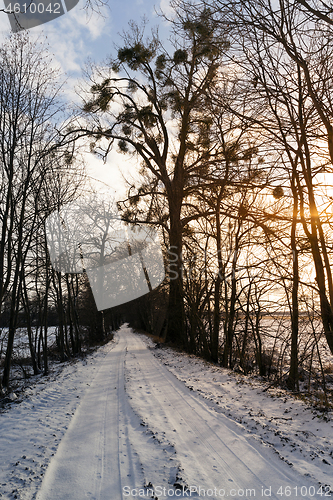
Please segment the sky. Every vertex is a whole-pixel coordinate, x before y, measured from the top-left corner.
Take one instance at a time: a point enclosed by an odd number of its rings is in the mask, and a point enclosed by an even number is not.
[[[155,13],[162,8],[166,12],[170,11],[169,0],[108,0],[108,5],[101,9],[102,15],[87,12],[84,8],[86,0],[80,0],[77,6],[64,15],[52,21],[28,30],[32,36],[45,38],[48,44],[56,65],[60,67],[62,74],[66,76],[66,92],[68,100],[79,101],[75,89],[83,79],[82,70],[89,60],[98,63],[103,63],[110,55],[115,54],[115,45],[121,44],[121,33],[128,28],[129,21],[134,20],[138,22],[145,16],[151,27],[159,25],[159,32],[162,37],[167,38],[167,24]],[[112,151],[106,164],[91,155],[86,155],[86,161],[89,175],[107,184],[120,193],[118,198],[122,199],[125,194],[123,176],[129,177],[135,167],[133,160]],[[0,12],[0,44],[10,32],[10,24],[7,14]],[[0,10],[3,6],[3,0],[0,0]]]
[[[144,15],[153,25],[162,23],[155,12],[161,8],[168,10],[168,0],[123,0],[108,0],[108,5],[101,9],[102,16],[94,13],[88,15],[84,7],[87,0],[80,0],[77,6],[66,14],[48,23],[31,29],[30,32],[34,34],[41,34],[47,37],[51,49],[64,71],[73,76],[77,76],[88,56],[96,61],[101,60],[111,54],[114,48],[114,44],[120,41],[120,33],[127,28],[129,20],[139,21]],[[0,13],[0,26],[1,38],[10,31],[9,19],[5,13]]]

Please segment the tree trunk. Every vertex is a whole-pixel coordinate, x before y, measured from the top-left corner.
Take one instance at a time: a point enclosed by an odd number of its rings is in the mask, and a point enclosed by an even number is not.
[[[169,278],[170,276],[169,290],[168,317],[166,341],[175,343],[186,349],[187,347],[187,339],[185,325],[184,298],[183,297],[183,275],[182,252],[182,227],[180,217],[180,208],[181,204],[177,203],[175,207],[170,204],[170,237],[169,235],[170,246],[168,251],[169,263]]]
[[[37,365],[36,354],[34,347],[34,341],[33,337],[31,321],[31,317],[29,305],[29,301],[27,292],[25,279],[23,277],[22,290],[21,292],[22,296],[22,300],[26,317],[26,323],[28,335],[29,346],[31,359],[33,370],[34,375],[36,375],[40,372]]]
[[[239,237],[240,231],[243,221],[239,220],[238,226],[235,238],[235,245],[233,259],[232,263],[231,278],[231,288],[230,303],[228,319],[226,331],[225,342],[222,360],[222,366],[227,368],[228,367],[232,368],[232,347],[234,335],[234,324],[236,308],[237,291],[236,270],[237,261],[238,257],[239,245]]]
[[[291,345],[290,368],[287,383],[288,388],[293,391],[298,390],[298,344],[299,322],[298,296],[299,280],[299,271],[298,254],[296,242],[296,232],[298,208],[298,197],[293,178],[293,195],[294,199],[293,218],[291,232],[291,245],[293,257],[293,271],[292,294],[292,304],[291,325],[292,329],[291,338]]]
[[[7,388],[9,384],[10,371],[12,354],[15,334],[17,321],[17,312],[18,306],[17,302],[18,294],[17,290],[18,286],[17,281],[17,276],[15,276],[12,292],[12,296],[10,312],[10,317],[8,335],[8,339],[5,358],[2,382],[2,386]]]
[[[218,362],[219,344],[220,315],[220,304],[221,286],[223,269],[222,256],[221,232],[220,209],[220,205],[224,189],[225,188],[221,188],[218,196],[215,210],[216,226],[216,240],[217,250],[218,272],[217,277],[215,282],[214,299],[214,311],[213,332],[211,342],[211,358],[213,362]]]

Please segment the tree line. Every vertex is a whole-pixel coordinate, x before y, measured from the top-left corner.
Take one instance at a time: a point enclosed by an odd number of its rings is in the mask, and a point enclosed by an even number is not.
[[[128,179],[128,196],[117,203],[124,221],[159,228],[164,250],[167,279],[151,296],[140,299],[127,318],[184,349],[228,368],[272,377],[296,391],[305,379],[309,391],[313,373],[328,403],[327,377],[331,369],[321,355],[326,350],[329,358],[333,353],[333,310],[331,184],[333,152],[331,45],[333,23],[329,7],[320,1],[281,1],[274,3],[258,0],[213,0],[196,2],[172,1],[173,14],[169,20],[170,40],[163,43],[156,31],[146,34],[145,26],[133,23],[108,66],[93,65],[89,77],[90,89],[81,92],[82,106],[69,128],[65,119],[56,137],[43,138],[43,159],[27,170],[19,168],[19,154],[26,155],[26,142],[18,147],[12,174],[3,163],[4,186],[13,185],[10,176],[28,174],[1,202],[3,228],[3,298],[10,293],[13,310],[9,327],[7,351],[20,306],[29,311],[30,291],[24,291],[25,281],[31,286],[35,272],[36,293],[45,302],[53,293],[60,318],[64,315],[63,302],[67,304],[66,317],[61,320],[64,329],[73,324],[68,344],[74,353],[82,333],[76,319],[77,298],[84,288],[81,276],[58,276],[44,261],[38,271],[38,251],[47,260],[42,222],[47,212],[76,197],[83,175],[76,146],[84,138],[93,154],[105,159],[113,148],[138,160],[140,182]],[[25,207],[24,202],[38,215],[27,224],[14,207]],[[35,267],[27,272],[26,259],[34,259]],[[54,119],[52,114],[44,123],[48,131]],[[38,148],[30,147],[29,151],[39,159]],[[22,219],[23,234],[16,232]],[[8,151],[5,131],[4,150]],[[13,203],[16,195],[21,203]]]
[[[85,178],[82,159],[73,139],[65,140],[63,131],[68,128],[71,118],[66,112],[66,104],[61,94],[63,83],[57,70],[52,68],[52,61],[45,45],[41,42],[31,40],[28,34],[11,35],[0,49],[0,180],[1,184],[0,197],[0,267],[1,361],[2,369],[1,386],[7,388],[9,384],[14,341],[18,328],[24,327],[28,335],[30,359],[34,374],[48,373],[48,326],[57,325],[56,345],[57,354],[62,361],[80,353],[82,341],[90,343],[103,340],[109,326],[118,326],[119,319],[111,315],[106,319],[96,309],[86,275],[61,274],[51,266],[46,242],[45,221],[49,214],[75,199],[80,194]]]

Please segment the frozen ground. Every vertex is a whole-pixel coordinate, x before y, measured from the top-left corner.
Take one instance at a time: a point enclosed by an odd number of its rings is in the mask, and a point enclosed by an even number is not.
[[[254,379],[249,380],[195,358],[163,348],[156,348],[151,340],[123,326],[112,341],[84,360],[68,365],[61,371],[54,373],[46,379],[39,377],[35,385],[26,390],[21,404],[11,403],[0,416],[0,495],[5,499],[72,500],[123,500],[127,498],[227,498],[333,498],[333,423],[329,415],[316,412],[301,401],[296,401],[281,391],[264,390],[263,385]]]

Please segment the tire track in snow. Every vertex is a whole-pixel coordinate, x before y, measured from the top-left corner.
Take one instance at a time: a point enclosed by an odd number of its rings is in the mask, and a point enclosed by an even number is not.
[[[255,489],[257,496],[261,496],[262,488],[272,487],[272,498],[282,499],[281,495],[276,496],[279,487],[314,486],[308,479],[299,475],[276,456],[272,450],[259,444],[254,445],[249,442],[241,425],[233,422],[221,413],[211,408],[207,401],[194,394],[152,355],[138,336],[128,333],[131,337],[129,351],[132,363],[126,362],[133,376],[128,388],[136,410],[153,430],[160,431],[162,429],[167,438],[173,441],[188,485],[197,485],[207,489],[214,487],[225,489],[226,493],[235,488],[240,490]]]
[[[124,500],[123,487],[139,489],[148,484],[171,487],[175,481],[182,482],[177,476],[177,463],[181,464],[185,481],[190,486],[225,489],[227,496],[231,489],[256,489],[256,498],[261,498],[261,488],[272,486],[272,498],[284,499],[275,495],[279,486],[310,486],[309,481],[298,475],[286,464],[276,457],[271,450],[249,442],[241,425],[234,423],[224,415],[212,409],[207,401],[194,394],[154,357],[143,341],[128,328],[122,327],[118,333],[118,344],[102,359],[98,372],[80,404],[60,445],[47,470],[40,490],[37,496],[37,500]],[[141,425],[139,415],[154,434]],[[125,375],[128,379],[125,392]],[[209,495],[215,500],[219,497]]]
[[[174,438],[175,446],[179,454],[186,458],[190,455],[190,462],[197,465],[196,480],[206,485],[215,483],[210,473],[217,473],[219,480],[222,470],[224,477],[228,477],[228,482],[233,482],[232,486],[241,489],[244,484],[244,479],[249,485],[253,480],[253,473],[243,460],[238,458],[231,448],[240,439],[237,435],[230,445],[226,445],[208,424],[203,415],[207,410],[202,403],[189,395],[190,401],[184,396],[184,392],[178,389],[172,376],[164,372],[164,379],[170,387],[166,388],[160,383],[164,390],[155,390],[164,398],[161,406],[161,399],[149,390],[149,404],[143,395],[142,401],[143,407],[147,409],[148,404],[151,409],[150,413],[158,413],[167,419],[164,408],[172,408],[173,412],[168,415],[171,426],[176,428],[171,430],[176,433]],[[154,358],[149,360],[149,375],[144,375],[148,364],[142,356],[136,358],[142,380],[149,386],[152,375],[151,370],[153,365],[155,370],[162,374],[160,365]],[[242,475],[243,485],[239,483],[239,476],[236,471],[240,459],[243,468]],[[207,472],[207,462],[210,463],[211,472]],[[228,455],[228,463],[223,457],[223,452]],[[206,464],[204,469],[202,462],[204,456]],[[258,476],[255,476],[256,482],[261,484]],[[215,461],[219,464],[219,468],[215,465]],[[185,426],[186,432],[180,427]],[[156,376],[154,378],[156,387]],[[201,406],[203,411],[199,411]],[[216,447],[216,442],[220,448]],[[224,484],[225,487],[230,485]]]
[[[130,340],[125,327],[118,332],[118,342],[101,361],[99,369],[76,411],[55,455],[51,461],[37,496],[37,500],[123,500],[123,486],[131,488],[141,487],[152,482],[167,483],[164,467],[173,451],[164,449],[142,425],[140,418],[135,414],[129,402],[129,398],[125,392],[125,381],[124,366],[127,347]]]
[[[121,395],[121,368],[124,362],[126,344],[120,339],[118,343],[102,361],[99,369],[89,389],[82,400],[57,451],[48,468],[41,488],[37,496],[37,500],[66,500],[101,499],[122,498],[121,473],[119,446],[119,402]]]

